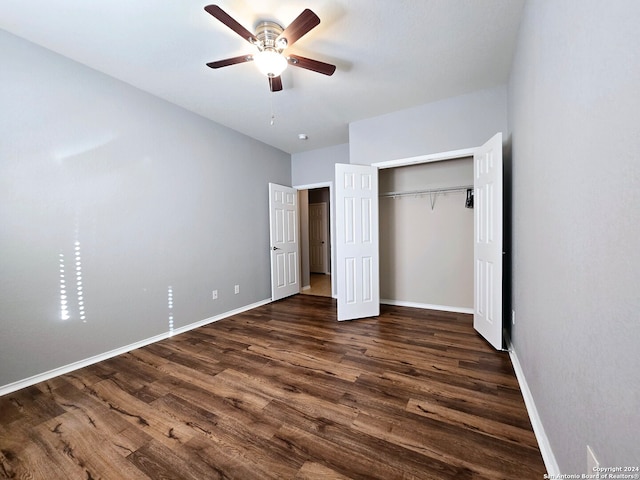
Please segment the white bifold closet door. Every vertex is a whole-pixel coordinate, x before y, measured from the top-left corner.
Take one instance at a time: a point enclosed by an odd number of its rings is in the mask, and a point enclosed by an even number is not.
[[[502,300],[503,226],[503,179],[502,134],[498,133],[482,146],[477,148],[474,154],[474,291],[474,328],[495,348],[501,351],[503,340]]]
[[[339,321],[367,317],[378,316],[380,311],[379,280],[378,200],[378,176],[376,167],[350,164],[335,164],[336,184],[336,248],[337,316]]]

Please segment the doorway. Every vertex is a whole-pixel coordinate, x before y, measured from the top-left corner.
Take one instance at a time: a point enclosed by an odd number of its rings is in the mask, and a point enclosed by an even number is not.
[[[300,213],[301,242],[300,249],[301,266],[302,294],[331,297],[333,296],[332,278],[331,274],[333,261],[332,256],[332,231],[331,226],[332,220],[331,183],[320,185],[297,187],[299,191],[301,208]]]

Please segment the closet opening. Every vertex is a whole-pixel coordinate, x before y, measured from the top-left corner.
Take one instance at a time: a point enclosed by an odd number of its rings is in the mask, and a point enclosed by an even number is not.
[[[379,169],[380,303],[465,313],[473,313],[474,301],[474,216],[472,201],[474,178],[472,156],[433,162]]]

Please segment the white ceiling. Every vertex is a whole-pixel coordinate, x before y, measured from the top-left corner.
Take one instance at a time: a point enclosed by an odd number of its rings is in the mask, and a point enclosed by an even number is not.
[[[216,0],[112,0],[100,2],[85,0],[1,0],[0,11],[1,28],[287,152],[294,153],[348,142],[348,123],[507,82],[524,0],[217,0],[217,4],[251,32],[260,20],[274,20],[285,27],[308,7],[320,17],[322,23],[289,48],[288,52],[338,65],[332,77],[290,66],[283,74],[283,91],[270,93],[267,80],[250,62],[214,70],[204,65],[208,62],[252,52],[252,46],[205,11],[204,6]],[[309,140],[299,141],[298,133],[308,134]],[[272,110],[275,115],[274,125],[270,125]]]

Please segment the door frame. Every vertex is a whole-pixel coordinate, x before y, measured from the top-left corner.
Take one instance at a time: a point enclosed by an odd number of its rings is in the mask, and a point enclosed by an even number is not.
[[[437,153],[404,158],[373,163],[370,165],[382,169],[398,167],[449,160],[467,157],[473,157],[474,153],[478,147],[469,148]]]
[[[334,281],[335,263],[335,222],[334,224],[335,210],[334,183],[333,181],[321,182],[312,184],[298,185],[291,186],[298,191],[305,190],[309,190],[323,188],[328,188],[330,201],[329,210],[329,214],[330,236],[329,240],[330,244],[329,253],[331,269],[331,294],[332,298],[337,298],[336,285]]]
[[[468,148],[409,157],[377,162],[370,165],[377,167],[379,170],[400,167],[417,165],[464,158],[469,158],[473,164],[474,154],[479,147]],[[474,314],[475,306],[470,308],[466,307],[438,308],[441,305],[430,305],[408,302],[395,302],[390,305],[405,306],[419,308],[433,308],[438,310],[457,313]],[[475,220],[475,211],[474,213],[474,222]]]

